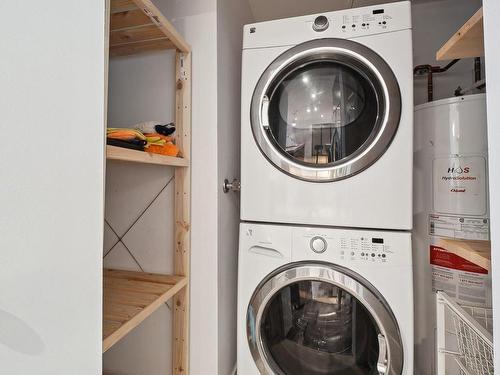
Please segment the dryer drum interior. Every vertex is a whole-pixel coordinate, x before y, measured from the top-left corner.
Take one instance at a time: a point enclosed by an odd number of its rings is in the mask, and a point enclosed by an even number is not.
[[[396,77],[385,61],[369,48],[350,40],[329,38],[310,41],[293,47],[282,54],[268,67],[259,80],[253,95],[251,107],[251,121],[254,137],[262,153],[280,170],[297,178],[317,182],[333,181],[345,178],[360,172],[375,162],[389,146],[397,130],[401,114],[401,96]]]
[[[250,302],[247,313],[247,337],[251,352],[257,366],[262,374],[296,375],[300,374],[321,375],[401,374],[403,366],[403,350],[398,325],[387,303],[369,283],[358,275],[342,267],[326,264],[298,263],[286,266],[268,276],[257,288]]]

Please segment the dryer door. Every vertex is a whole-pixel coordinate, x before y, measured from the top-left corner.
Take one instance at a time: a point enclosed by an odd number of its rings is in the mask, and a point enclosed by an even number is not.
[[[351,375],[374,374],[401,375],[403,367],[403,347],[397,322],[390,308],[380,294],[365,280],[358,275],[342,267],[323,263],[294,263],[278,270],[267,277],[258,287],[252,297],[247,312],[247,337],[252,355],[261,374],[266,375],[327,375]]]
[[[401,112],[401,96],[396,77],[386,62],[372,50],[356,42],[343,39],[328,38],[311,41],[295,46],[278,57],[263,73],[253,94],[251,106],[251,121],[254,137],[260,149],[267,159],[283,172],[300,179],[316,182],[333,181],[346,178],[362,171],[376,161],[389,146],[398,128]]]

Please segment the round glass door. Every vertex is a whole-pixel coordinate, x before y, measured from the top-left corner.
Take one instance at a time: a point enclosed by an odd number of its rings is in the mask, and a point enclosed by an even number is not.
[[[273,273],[261,284],[253,296],[248,309],[247,331],[249,345],[256,363],[261,373],[267,375],[275,374],[286,375],[358,375],[401,374],[403,361],[401,340],[397,324],[388,306],[366,281],[349,271],[340,267],[323,264],[297,264]]]
[[[317,182],[338,180],[358,173],[372,164],[385,152],[396,133],[400,118],[401,102],[398,84],[392,71],[382,58],[370,49],[353,41],[338,39],[320,39],[299,45],[283,53],[269,66],[260,79],[252,98],[251,119],[253,134],[262,152],[273,164],[286,173],[298,178]]]

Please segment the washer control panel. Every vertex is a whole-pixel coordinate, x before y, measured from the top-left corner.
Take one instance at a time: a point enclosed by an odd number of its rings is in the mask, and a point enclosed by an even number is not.
[[[348,264],[352,263],[363,264],[385,264],[389,265],[400,264],[411,264],[411,233],[397,233],[386,231],[361,230],[326,228],[304,228],[294,227],[292,241],[292,258],[302,258],[336,262],[340,264]]]
[[[391,256],[393,252],[391,246],[385,243],[384,238],[380,237],[370,237],[348,238],[344,237],[340,239],[340,258],[343,259],[359,260],[367,262],[386,262]]]

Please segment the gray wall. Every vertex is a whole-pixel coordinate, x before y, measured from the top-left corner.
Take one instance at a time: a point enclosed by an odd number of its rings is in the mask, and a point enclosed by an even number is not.
[[[217,129],[218,139],[218,184],[218,300],[219,304],[218,319],[218,328],[219,360],[218,375],[228,375],[232,373],[236,362],[236,314],[237,280],[238,231],[239,217],[239,194],[231,192],[227,194],[223,193],[221,184],[224,178],[232,179],[239,176],[240,166],[240,103],[241,57],[243,25],[254,21],[247,1],[217,0],[217,49],[218,61],[217,78],[218,84],[217,91],[218,125]]]

